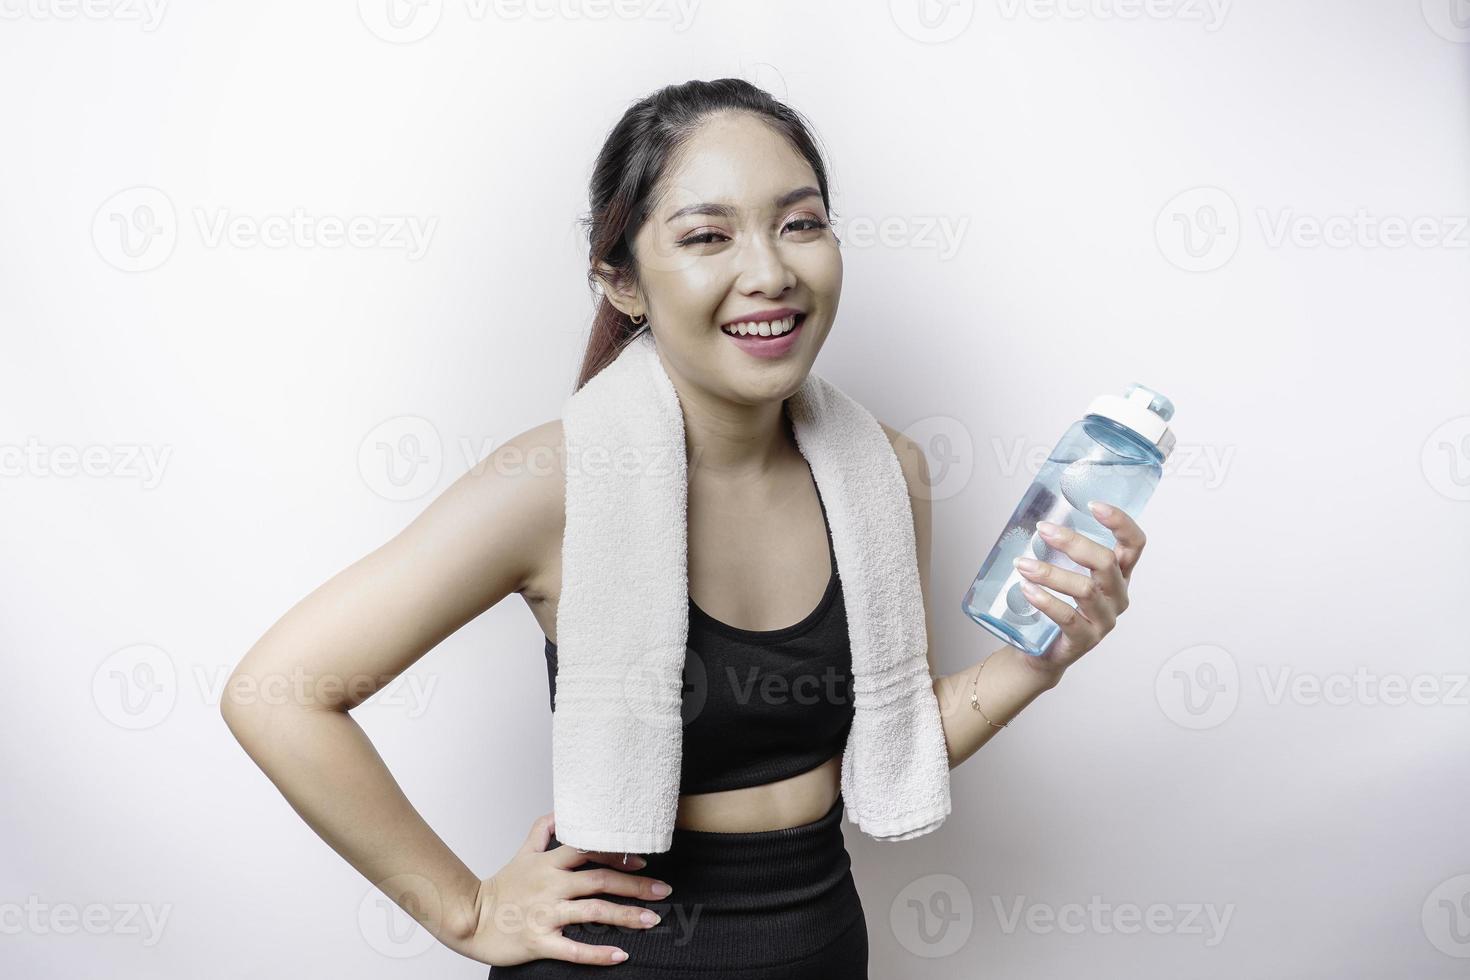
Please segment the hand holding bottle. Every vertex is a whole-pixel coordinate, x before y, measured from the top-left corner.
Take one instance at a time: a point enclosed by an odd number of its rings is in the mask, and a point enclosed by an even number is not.
[[[1172,401],[1155,391],[1133,382],[1118,396],[1104,395],[1094,399],[1086,415],[1072,426],[1053,449],[997,539],[961,604],[964,612],[979,625],[1027,654],[1030,667],[1054,678],[1113,629],[1118,615],[1128,606],[1127,583],[1144,545],[1144,535],[1135,520],[1157,485],[1176,438],[1168,424],[1174,413]]]
[[[1012,563],[1026,581],[1021,588],[1032,605],[1060,628],[1061,636],[1041,655],[1024,658],[1027,665],[1054,678],[1100,642],[1115,627],[1118,616],[1129,607],[1128,588],[1132,573],[1146,544],[1146,537],[1140,526],[1123,510],[1095,501],[1088,506],[1095,519],[1111,532],[1117,543],[1112,550],[1071,528],[1041,521],[1037,529],[1049,546],[1089,571],[1087,575],[1029,557],[1018,557]],[[1075,608],[1047,590],[1064,593],[1076,600]]]

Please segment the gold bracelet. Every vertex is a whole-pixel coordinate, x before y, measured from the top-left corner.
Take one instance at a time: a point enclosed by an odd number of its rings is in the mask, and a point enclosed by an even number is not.
[[[972,690],[970,700],[971,705],[988,723],[994,727],[1001,728],[1007,727],[1008,723],[1004,724],[998,724],[990,720],[979,706],[977,692],[979,676],[983,671],[985,665],[988,661],[988,657],[983,661],[972,682]]]

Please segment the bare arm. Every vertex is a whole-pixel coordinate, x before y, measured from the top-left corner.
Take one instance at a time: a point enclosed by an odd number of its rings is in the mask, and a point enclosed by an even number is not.
[[[516,436],[446,490],[397,536],[328,580],[296,604],[253,645],[232,674],[220,710],[230,730],[300,816],[330,847],[450,948],[473,932],[479,877],[457,858],[407,799],[351,711],[452,633],[512,592],[520,592],[533,575],[561,518],[560,422],[550,422]]]
[[[930,582],[932,527],[932,490],[926,458],[922,448],[901,433],[881,424],[893,445],[908,482],[915,527],[918,564],[925,611],[926,632],[931,642],[928,654],[934,690],[939,705],[951,770],[964,762],[1000,731],[970,706],[970,693],[977,674],[985,667],[974,688],[982,711],[995,724],[1006,724],[1043,693],[1057,685],[1061,674],[1041,670],[1026,653],[1004,644],[980,661],[955,674],[939,676],[931,643],[934,636]]]

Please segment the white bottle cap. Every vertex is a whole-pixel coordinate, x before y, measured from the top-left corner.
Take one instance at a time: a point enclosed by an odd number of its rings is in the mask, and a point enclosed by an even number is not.
[[[1123,396],[1104,395],[1094,398],[1087,410],[1087,414],[1096,414],[1128,427],[1155,446],[1166,460],[1175,446],[1175,435],[1167,424],[1174,412],[1172,401],[1160,394],[1135,382],[1125,388]]]

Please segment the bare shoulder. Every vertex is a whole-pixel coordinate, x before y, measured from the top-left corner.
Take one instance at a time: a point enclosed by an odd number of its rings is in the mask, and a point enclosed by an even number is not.
[[[907,483],[914,524],[916,552],[921,593],[923,600],[927,642],[931,643],[926,652],[931,677],[941,676],[932,644],[935,635],[933,608],[930,589],[932,538],[932,524],[931,483],[926,456],[921,446],[908,437],[879,421],[899,460]]]
[[[465,479],[483,483],[483,499],[496,510],[503,525],[508,517],[515,525],[518,551],[526,559],[513,592],[534,592],[544,570],[559,552],[565,518],[565,477],[563,428],[561,418],[556,418],[524,430],[499,445],[466,474]]]
[[[910,497],[928,498],[926,492],[929,482],[929,474],[926,456],[921,446],[913,440],[880,420],[879,423],[889,440],[900,462],[908,487]]]

